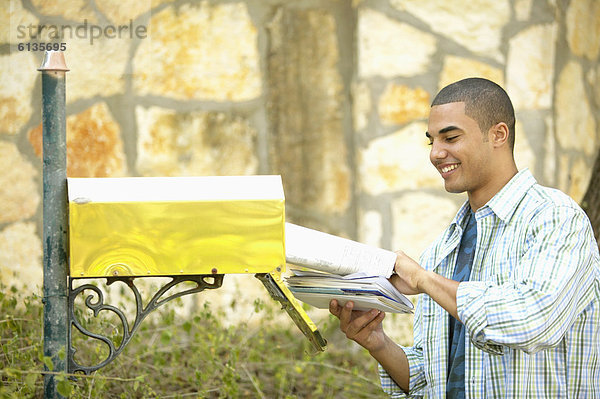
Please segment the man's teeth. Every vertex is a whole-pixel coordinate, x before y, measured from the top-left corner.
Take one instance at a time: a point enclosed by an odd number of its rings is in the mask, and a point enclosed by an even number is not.
[[[458,166],[458,164],[454,164],[452,165],[451,165],[441,168],[441,171],[444,173],[446,173],[457,168]]]

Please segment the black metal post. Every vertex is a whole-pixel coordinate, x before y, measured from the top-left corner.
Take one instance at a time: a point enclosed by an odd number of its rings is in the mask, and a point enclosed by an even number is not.
[[[44,313],[44,355],[51,358],[54,372],[66,372],[68,310],[67,291],[68,287],[67,240],[68,227],[66,173],[66,125],[65,96],[65,76],[67,70],[62,52],[47,51],[42,65],[38,70],[42,72],[43,165],[43,264],[44,272],[43,291]],[[57,381],[55,375],[47,373],[44,377],[44,398],[62,398],[57,389]]]

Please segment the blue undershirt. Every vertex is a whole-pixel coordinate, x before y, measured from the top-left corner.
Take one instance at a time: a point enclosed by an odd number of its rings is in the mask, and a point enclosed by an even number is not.
[[[448,368],[448,376],[446,392],[446,397],[461,399],[465,398],[465,329],[462,323],[457,320],[453,316],[449,315],[449,345]],[[477,239],[477,227],[475,217],[470,209],[467,217],[468,221],[462,236],[455,268],[452,279],[459,282],[468,281],[470,277],[471,268],[473,261]]]

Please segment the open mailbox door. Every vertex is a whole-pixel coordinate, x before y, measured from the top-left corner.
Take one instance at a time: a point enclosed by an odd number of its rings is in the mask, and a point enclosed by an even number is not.
[[[318,352],[325,350],[327,342],[322,336],[315,325],[302,307],[301,303],[294,297],[292,293],[284,284],[282,280],[281,273],[277,272],[272,272],[267,274],[256,274],[256,276],[265,286],[273,299],[281,303],[282,307],[288,314],[311,343],[314,349]]]

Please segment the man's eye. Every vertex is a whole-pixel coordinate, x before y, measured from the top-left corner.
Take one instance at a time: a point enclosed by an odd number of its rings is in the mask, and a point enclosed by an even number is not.
[[[451,141],[449,142],[453,141],[459,137],[457,136],[449,136],[451,137],[447,137],[446,140],[447,141]]]

